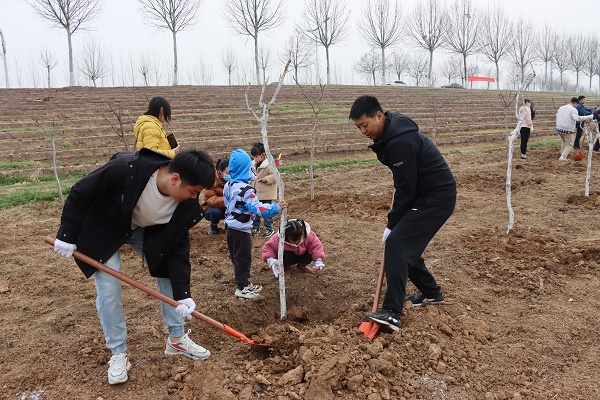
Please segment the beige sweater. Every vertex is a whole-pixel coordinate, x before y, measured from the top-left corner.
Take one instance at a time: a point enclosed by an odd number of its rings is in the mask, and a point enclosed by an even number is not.
[[[257,180],[251,184],[255,189],[258,197],[260,201],[270,200],[274,201],[277,200],[278,192],[278,188],[274,176],[271,172],[269,167],[269,163],[266,158],[259,166],[255,166],[257,175]],[[266,183],[259,182],[260,179],[266,179]]]

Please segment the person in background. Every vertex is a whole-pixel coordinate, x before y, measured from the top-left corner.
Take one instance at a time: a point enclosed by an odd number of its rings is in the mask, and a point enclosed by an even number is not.
[[[54,249],[60,255],[69,259],[76,249],[116,271],[121,269],[120,249],[126,242],[140,255],[147,265],[151,276],[156,278],[159,292],[179,302],[176,308],[161,302],[162,317],[169,332],[164,353],[168,355],[182,355],[195,360],[208,358],[211,352],[195,343],[189,336],[190,330],[184,333],[184,318],[190,319],[195,307],[190,288],[191,275],[189,229],[200,221],[203,213],[198,201],[198,195],[204,188],[214,183],[214,166],[209,156],[201,150],[191,149],[180,152],[173,158],[146,149],[133,152],[118,153],[105,165],[87,175],[73,185],[64,205]],[[93,276],[97,292],[96,305],[107,347],[112,353],[109,363],[108,383],[112,385],[128,381],[128,372],[131,366],[127,352],[127,330],[124,313],[120,280],[77,259],[76,262],[87,278]]]
[[[415,306],[443,303],[444,299],[441,288],[426,266],[422,256],[425,249],[440,228],[453,213],[456,201],[456,183],[453,175],[438,148],[421,132],[413,120],[399,113],[384,112],[378,100],[372,96],[361,96],[355,100],[351,108],[349,117],[364,136],[374,141],[369,147],[375,152],[379,161],[390,169],[394,184],[394,190],[391,208],[387,216],[387,222],[382,238],[385,249],[384,259],[387,283],[387,290],[380,310],[366,313],[365,318],[396,330],[400,329],[400,315],[407,299]],[[407,279],[411,280],[420,293],[405,298]]]
[[[285,226],[285,233],[283,259],[285,278],[289,279],[291,272],[291,267],[295,265],[302,272],[314,274],[318,274],[324,269],[325,265],[323,261],[325,257],[322,243],[308,223],[301,219],[287,219]],[[267,262],[276,277],[279,276],[278,252],[280,239],[278,235],[273,235],[264,245],[262,251],[262,257],[263,261]],[[312,268],[308,267],[314,260],[314,264]]]
[[[524,105],[520,107],[519,112],[519,117],[523,116],[523,119],[520,130],[521,141],[520,148],[521,155],[521,159],[527,159],[527,154],[526,156],[528,141],[530,136],[531,130],[533,128],[531,106],[531,101],[528,99],[524,99]]]
[[[210,188],[204,189],[201,206],[205,213],[205,218],[211,223],[207,233],[209,235],[216,235],[218,231],[218,222],[225,219],[225,207],[223,193],[224,186],[229,179],[228,168],[229,159],[227,158],[217,160],[216,165],[216,172],[214,185]]]
[[[577,111],[579,116],[585,116],[593,114],[593,110],[584,106],[586,101],[586,97],[581,94],[578,98],[578,102],[575,107]],[[581,123],[578,121],[576,121],[576,134],[573,145],[573,150],[580,150],[580,141],[582,136],[583,130]]]
[[[174,149],[170,144],[163,126],[171,121],[171,107],[169,103],[165,98],[156,96],[152,98],[149,103],[147,111],[137,119],[134,127],[134,131],[136,139],[136,151],[145,148],[164,154],[172,159],[181,148],[178,144]]]
[[[251,299],[259,295],[263,286],[253,284],[249,281],[252,261],[252,239],[250,235],[253,219],[258,215],[272,217],[288,206],[284,199],[277,203],[266,204],[259,202],[254,189],[250,184],[256,177],[251,159],[246,152],[241,149],[236,149],[231,154],[229,161],[229,169],[230,179],[224,187],[224,195],[226,211],[225,216],[227,243],[234,270],[235,281],[237,288],[234,295],[241,299]]]
[[[265,204],[270,204],[278,198],[278,189],[274,175],[271,172],[263,143],[257,141],[251,150],[251,155],[253,159],[253,164],[256,171],[257,178],[252,184],[256,191],[259,201]],[[273,235],[273,219],[267,216],[263,216],[264,221],[265,231],[262,236],[267,238]],[[257,215],[254,220],[250,236],[254,236],[260,233],[260,229],[261,217]]]
[[[567,161],[570,153],[573,148],[572,146],[573,140],[573,134],[576,128],[576,123],[594,118],[592,114],[581,116],[578,113],[576,107],[579,102],[578,97],[572,97],[569,103],[560,107],[557,112],[556,117],[556,131],[559,135],[562,141],[561,148],[561,154],[559,160],[562,161]]]

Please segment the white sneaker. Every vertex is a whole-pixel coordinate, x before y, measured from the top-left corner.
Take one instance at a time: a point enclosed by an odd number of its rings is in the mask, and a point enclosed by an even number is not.
[[[262,285],[255,285],[249,282],[248,287],[249,285],[250,290],[257,294],[262,291]]]
[[[128,375],[127,373],[131,366],[126,353],[122,353],[115,355],[113,355],[109,361],[108,378],[108,383],[111,385],[123,383],[128,380]]]
[[[167,338],[166,347],[164,354],[169,355],[176,355],[180,354],[186,357],[190,358],[194,360],[203,359],[207,359],[211,355],[210,351],[205,348],[194,343],[189,337],[190,329],[185,335],[181,337],[177,343],[172,343],[169,337]]]
[[[568,159],[564,157],[561,156],[559,159],[559,161],[568,161]]]
[[[243,299],[252,299],[259,295],[259,293],[262,289],[262,285],[254,285],[250,283],[247,283],[249,284],[245,287],[241,289],[236,289],[235,294],[236,297]]]

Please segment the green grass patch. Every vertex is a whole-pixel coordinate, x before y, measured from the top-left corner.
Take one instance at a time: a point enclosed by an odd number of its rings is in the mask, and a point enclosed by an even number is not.
[[[28,161],[10,162],[0,162],[0,170],[10,170],[21,169],[34,168],[38,168],[41,166],[38,162],[30,160],[26,160]]]
[[[37,126],[29,126],[27,127],[5,128],[0,128],[0,132],[4,133],[9,132],[29,131],[41,131],[42,129],[41,127]]]
[[[59,201],[60,199],[55,180],[54,175],[44,175],[32,180],[28,177],[20,176],[6,176],[0,175],[0,208],[7,208],[19,205],[36,203],[40,201]],[[59,175],[62,191],[64,196],[68,195],[73,184],[87,174],[83,172],[77,172],[70,175]]]
[[[333,160],[318,162],[313,163],[313,170],[322,169],[331,167],[350,166],[357,166],[373,164],[377,164],[379,160],[375,159],[336,159],[338,160]],[[299,163],[293,165],[280,167],[279,171],[283,173],[303,173],[309,169],[309,163]]]
[[[560,140],[542,140],[544,141],[539,141],[531,142],[533,141],[528,142],[528,147],[543,147],[554,146],[560,143]]]

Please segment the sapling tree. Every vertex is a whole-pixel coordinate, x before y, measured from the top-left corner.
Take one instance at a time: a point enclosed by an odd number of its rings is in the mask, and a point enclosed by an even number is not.
[[[125,151],[129,151],[128,148],[128,144],[125,137],[124,124],[123,118],[124,120],[123,106],[119,101],[117,104],[117,110],[109,103],[108,104],[111,112],[115,117],[117,119],[118,127],[110,120],[106,116],[102,115],[106,122],[109,124],[116,135],[121,138],[125,148]]]
[[[504,128],[507,129],[507,120],[508,110],[517,96],[517,93],[515,93],[510,90],[507,91],[498,93],[504,112]]]
[[[597,120],[592,120],[585,123],[581,122],[583,127],[588,146],[588,154],[586,175],[585,188],[585,196],[589,198],[589,190],[591,174],[591,168],[594,142],[600,137],[600,131]],[[594,126],[595,134],[588,128],[593,125]]]
[[[509,220],[507,234],[512,230],[514,223],[514,213],[511,202],[511,185],[512,161],[514,146],[514,141],[517,137],[519,135],[522,123],[526,115],[526,110],[524,109],[522,113],[519,113],[519,98],[522,91],[524,91],[535,77],[535,70],[526,81],[525,79],[522,85],[520,86],[516,95],[515,110],[515,114],[517,118],[517,124],[515,128],[508,136],[507,172],[506,179],[506,188],[507,204],[509,216]],[[523,107],[525,107],[525,103],[523,98]]]
[[[55,138],[56,140],[56,132],[59,126],[59,121],[54,118],[52,120],[52,127],[50,133],[36,118],[34,121],[45,133],[49,134],[51,141],[52,146],[53,166],[53,171],[61,203],[64,207],[64,199],[60,182],[57,170],[56,149]]]
[[[251,105],[248,97],[249,85],[245,93],[246,106],[256,120],[260,123],[262,140],[270,169],[275,179],[278,186],[278,198],[280,201],[284,199],[284,185],[279,172],[276,167],[269,145],[267,125],[271,109],[282,86],[283,82],[291,61],[288,60],[276,86],[271,99],[268,103],[264,101],[264,97],[266,86],[266,80],[262,84],[260,96],[258,104],[262,112],[260,117],[255,111]],[[283,267],[283,256],[285,232],[285,224],[287,217],[287,209],[283,209],[281,213],[279,235],[279,245],[278,250],[279,272],[280,300],[280,319],[286,318],[287,313],[285,291],[285,281]]]
[[[296,84],[300,87],[302,95],[311,108],[314,115],[314,121],[313,130],[311,136],[310,152],[309,165],[309,171],[310,191],[311,201],[315,200],[314,199],[314,173],[313,175],[314,167],[314,153],[316,138],[316,133],[318,129],[319,123],[319,116],[323,109],[324,97],[324,91],[325,87],[321,84],[319,84],[320,92],[320,97],[317,101],[311,100],[305,92],[304,87],[298,83],[296,79]]]

